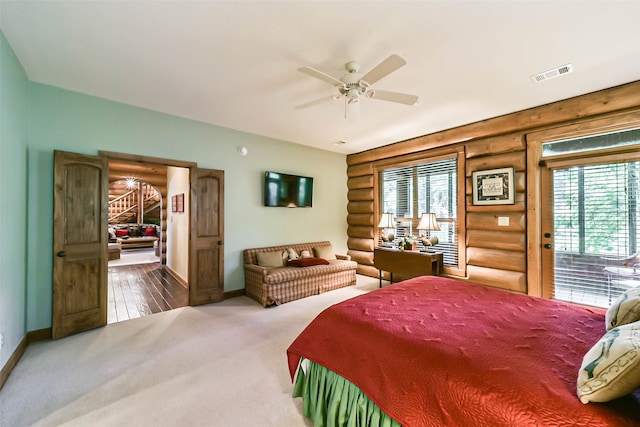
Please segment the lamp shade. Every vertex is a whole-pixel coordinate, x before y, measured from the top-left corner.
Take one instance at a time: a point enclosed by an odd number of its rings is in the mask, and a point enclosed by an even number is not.
[[[378,228],[396,228],[395,220],[393,214],[391,213],[382,213],[380,221],[378,225]]]
[[[435,213],[423,213],[421,217],[420,221],[417,227],[418,230],[434,230],[438,231],[441,230],[437,222]]]

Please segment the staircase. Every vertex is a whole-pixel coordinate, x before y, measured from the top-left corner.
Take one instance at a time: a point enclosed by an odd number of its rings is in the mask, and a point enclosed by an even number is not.
[[[124,183],[117,182],[110,185],[109,192],[109,198],[108,221],[111,224],[126,223],[139,223],[159,221],[160,213],[160,205],[161,197],[159,192],[154,187],[142,182],[137,182],[137,187],[133,189],[129,189]]]

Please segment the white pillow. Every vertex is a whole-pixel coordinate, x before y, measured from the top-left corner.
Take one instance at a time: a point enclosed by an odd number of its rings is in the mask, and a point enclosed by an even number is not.
[[[623,293],[608,309],[605,316],[606,328],[610,330],[616,327],[635,322],[640,320],[640,287],[634,287]]]
[[[288,248],[287,250],[288,254],[288,260],[295,260],[299,258],[299,256],[296,251],[292,248]]]
[[[300,258],[310,258],[312,257],[311,253],[307,250],[303,250],[302,252],[301,250]]]
[[[629,394],[640,387],[640,322],[633,322],[613,329],[606,333],[585,355],[577,378],[577,394],[582,403],[595,402],[606,402]]]

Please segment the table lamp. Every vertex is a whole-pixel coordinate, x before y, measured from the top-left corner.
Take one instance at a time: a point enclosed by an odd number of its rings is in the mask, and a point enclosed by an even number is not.
[[[438,243],[438,239],[437,236],[433,236],[429,237],[429,232],[433,230],[434,231],[439,231],[441,230],[437,222],[435,213],[423,213],[421,217],[420,221],[417,227],[415,227],[419,230],[424,230],[428,231],[425,234],[426,238],[421,238],[421,241],[424,246],[426,251],[428,251],[427,247],[432,246]]]
[[[383,231],[382,238],[383,242],[392,242],[395,237],[393,233],[387,234],[387,229],[395,229],[396,225],[394,217],[392,213],[382,213],[380,221],[377,228],[385,229]]]

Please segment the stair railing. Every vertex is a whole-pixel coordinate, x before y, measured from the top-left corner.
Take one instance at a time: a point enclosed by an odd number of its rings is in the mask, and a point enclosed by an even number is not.
[[[115,198],[109,202],[109,222],[114,222],[126,215],[136,212],[138,207],[138,192],[142,193],[143,206],[147,206],[147,202],[152,201],[155,203],[160,201],[160,194],[153,186],[143,183],[142,188],[131,190]]]

